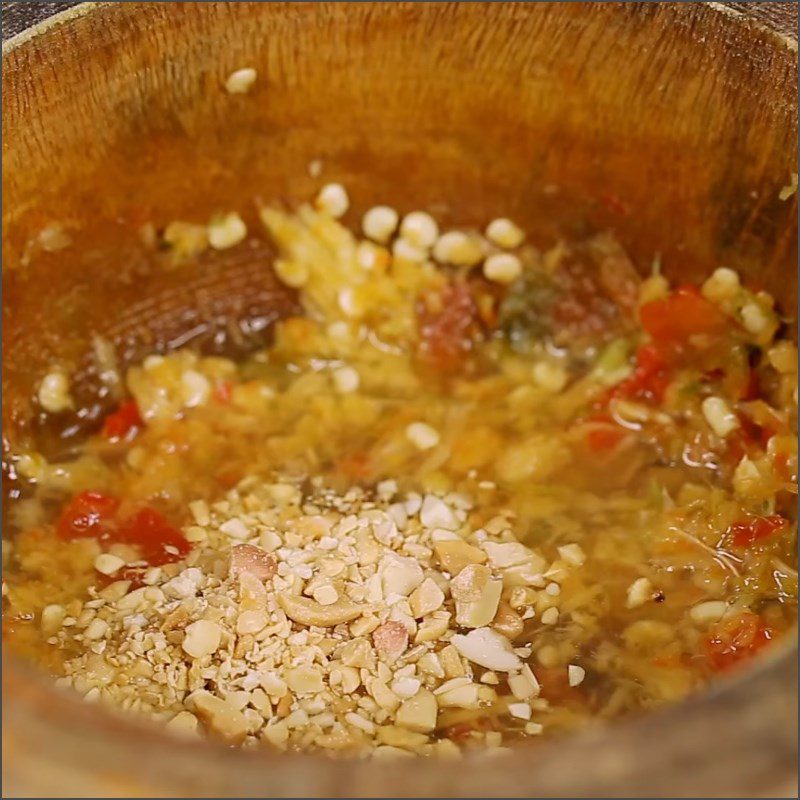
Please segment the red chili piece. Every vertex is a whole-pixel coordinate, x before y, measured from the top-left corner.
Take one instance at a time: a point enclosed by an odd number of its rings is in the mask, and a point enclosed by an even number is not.
[[[658,345],[679,350],[687,345],[692,337],[698,335],[718,335],[726,330],[728,323],[721,311],[712,303],[702,296],[698,288],[692,285],[684,285],[676,289],[666,297],[644,304],[640,310],[640,319],[644,329]]]
[[[187,554],[190,548],[182,532],[168,523],[160,513],[150,508],[143,508],[120,525],[115,538],[120,542],[139,546],[143,560],[152,566],[157,566],[178,560]]]
[[[725,671],[749,659],[773,639],[773,630],[766,626],[758,615],[751,612],[742,612],[741,614],[723,619],[713,625],[705,642],[706,657],[713,671]]]
[[[63,511],[57,525],[57,533],[61,538],[69,540],[80,538],[91,537],[100,539],[108,537],[114,526],[116,513],[120,504],[119,500],[113,497],[90,491],[86,491],[76,494]]]
[[[125,439],[137,432],[144,424],[134,400],[129,400],[122,403],[117,410],[106,417],[102,430],[102,435],[107,439],[115,441]]]
[[[121,503],[117,498],[86,490],[75,496],[65,508],[57,524],[57,533],[61,538],[69,540],[91,537],[105,542],[135,545],[140,548],[142,559],[153,567],[178,560],[189,552],[190,547],[182,532],[173,526],[158,512],[150,508],[144,508],[124,520],[119,520],[117,514]]]
[[[616,448],[627,435],[626,431],[617,426],[610,417],[604,417],[599,415],[591,419],[600,423],[605,423],[604,425],[591,428],[586,435],[586,443],[589,449],[595,453],[601,453],[610,451]]]
[[[773,515],[766,517],[755,517],[745,521],[734,523],[728,530],[728,535],[732,537],[733,545],[740,547],[746,547],[771,536],[789,525],[788,521],[779,515]]]

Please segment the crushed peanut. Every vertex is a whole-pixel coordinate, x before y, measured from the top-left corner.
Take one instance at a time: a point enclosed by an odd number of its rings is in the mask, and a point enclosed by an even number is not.
[[[132,588],[128,581],[99,605],[85,629],[68,626],[65,608],[50,605],[42,615],[42,625],[61,647],[69,648],[78,636],[104,647],[66,660],[67,682],[92,698],[163,717],[170,731],[195,735],[201,729],[231,744],[263,743],[282,749],[297,747],[378,755],[387,746],[406,753],[435,754],[438,746],[433,731],[455,710],[486,713],[503,693],[513,699],[506,707],[507,726],[519,734],[533,712],[527,702],[538,694],[538,680],[506,636],[489,626],[537,605],[536,590],[511,609],[511,596],[521,588],[518,577],[506,587],[504,575],[522,562],[546,569],[543,555],[514,541],[507,527],[493,534],[467,524],[471,501],[463,496],[455,503],[434,494],[398,499],[407,511],[402,533],[391,514],[394,486],[372,496],[357,488],[340,495],[323,488],[306,497],[289,482],[257,486],[247,481],[216,505],[192,504],[193,525],[204,530],[201,544],[147,587]],[[263,546],[265,536],[273,538],[269,552]],[[109,673],[129,677],[108,682]]]
[[[232,94],[244,94],[248,93],[254,84],[257,78],[257,73],[254,68],[246,67],[234,71],[228,77],[225,82],[225,87],[228,92]]]

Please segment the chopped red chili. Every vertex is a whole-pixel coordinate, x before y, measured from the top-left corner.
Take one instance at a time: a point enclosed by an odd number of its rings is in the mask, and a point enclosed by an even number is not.
[[[122,403],[115,412],[108,415],[103,423],[102,435],[107,439],[116,441],[135,435],[136,431],[142,427],[143,421],[140,415],[135,401],[129,400]]]
[[[592,428],[586,435],[586,442],[589,449],[593,452],[598,453],[607,452],[616,448],[622,441],[625,437],[626,433],[622,428],[609,426]]]
[[[771,536],[775,533],[787,527],[788,521],[779,515],[773,515],[766,517],[754,517],[748,520],[736,523],[730,526],[728,533],[734,545],[740,547],[746,547]]]
[[[728,326],[726,318],[716,306],[702,296],[698,288],[692,285],[684,285],[676,289],[666,297],[644,304],[640,310],[640,317],[643,328],[658,345],[679,351],[689,343],[691,338],[698,335],[714,336],[723,333]]]
[[[115,537],[116,541],[139,546],[142,558],[152,567],[179,560],[189,552],[190,547],[182,532],[168,523],[160,513],[150,508],[144,508],[121,523]]]
[[[615,396],[657,403],[661,402],[669,382],[668,366],[667,361],[662,350],[654,344],[647,344],[639,347],[636,354],[634,373],[628,378],[621,382],[613,391]]]
[[[759,616],[751,612],[743,612],[735,616],[724,618],[713,625],[705,641],[706,658],[713,671],[725,671],[747,660],[771,641],[773,637],[773,631],[765,625]]]
[[[69,540],[88,537],[99,538],[107,538],[114,526],[116,514],[121,503],[117,498],[90,491],[84,491],[74,496],[62,512],[61,516],[57,524],[57,533],[61,538]]]
[[[135,545],[140,548],[142,560],[153,566],[178,560],[189,552],[189,545],[181,531],[169,524],[160,513],[150,508],[143,508],[130,517],[121,520],[117,517],[121,502],[116,498],[96,492],[84,491],[75,496],[66,506],[57,524],[57,532],[60,537],[69,540],[91,537],[107,543],[119,543]]]
[[[215,400],[222,404],[229,404],[232,398],[233,381],[223,380],[216,384],[213,394]]]

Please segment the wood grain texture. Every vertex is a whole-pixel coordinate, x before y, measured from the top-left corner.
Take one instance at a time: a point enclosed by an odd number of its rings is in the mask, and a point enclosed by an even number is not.
[[[132,357],[149,343],[173,339],[199,322],[244,325],[252,318],[282,314],[291,302],[272,279],[267,241],[255,241],[254,250],[165,274],[138,242],[141,221],[204,220],[217,209],[238,208],[256,230],[253,198],[290,203],[308,197],[323,180],[343,180],[352,192],[351,224],[368,205],[389,201],[403,211],[424,204],[446,222],[477,223],[499,213],[517,218],[540,244],[611,227],[645,270],[658,252],[668,274],[695,279],[723,262],[776,293],[785,312],[794,314],[798,200],[780,201],[777,194],[797,169],[797,50],[759,25],[700,3],[112,3],[52,21],[45,33],[8,44],[3,55],[3,356],[4,434],[17,437],[32,430],[28,401],[34,381],[51,362],[80,363],[97,331],[129,344]],[[681,706],[571,739],[535,744],[501,762],[475,757],[458,764],[373,765],[235,752],[208,744],[176,744],[54,691],[10,658],[4,671],[4,792],[10,796],[555,796],[560,797],[789,796],[794,788],[797,741],[796,651],[789,644],[750,672]],[[22,261],[29,240],[55,219],[67,224],[76,247]],[[230,70],[254,65],[260,78],[250,96],[230,96],[220,86]],[[307,164],[318,157],[325,163],[321,179],[309,178]]]
[[[762,23],[768,28],[777,31],[786,36],[796,40],[798,32],[798,0],[784,0],[780,2],[727,2],[721,4]]]

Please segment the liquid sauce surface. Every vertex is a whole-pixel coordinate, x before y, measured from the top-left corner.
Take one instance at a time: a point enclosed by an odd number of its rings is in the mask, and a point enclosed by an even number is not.
[[[769,296],[746,289],[731,270],[718,269],[700,286],[672,286],[657,272],[642,281],[618,244],[607,235],[541,252],[518,238],[464,233],[426,243],[424,226],[409,225],[393,245],[358,239],[320,205],[290,214],[265,207],[262,220],[282,251],[275,268],[280,279],[299,290],[305,314],[277,323],[274,346],[240,363],[183,352],[151,357],[119,378],[119,407],[70,459],[46,461],[38,452],[15,453],[13,468],[24,490],[10,509],[13,539],[4,550],[4,641],[85,695],[155,717],[173,727],[239,744],[354,754],[443,754],[451,748],[492,747],[678,701],[721,674],[741,667],[796,623],[796,347],[781,337],[781,321]],[[191,258],[199,232],[173,226],[168,243],[175,258]],[[59,377],[44,376],[38,401],[69,417],[58,405]],[[303,619],[312,607],[342,612],[338,622]],[[356,559],[337,573],[332,552],[346,561],[352,543]],[[385,542],[378,528],[387,521],[394,532]],[[363,661],[348,651],[364,641]],[[299,597],[300,610],[277,595]]]

